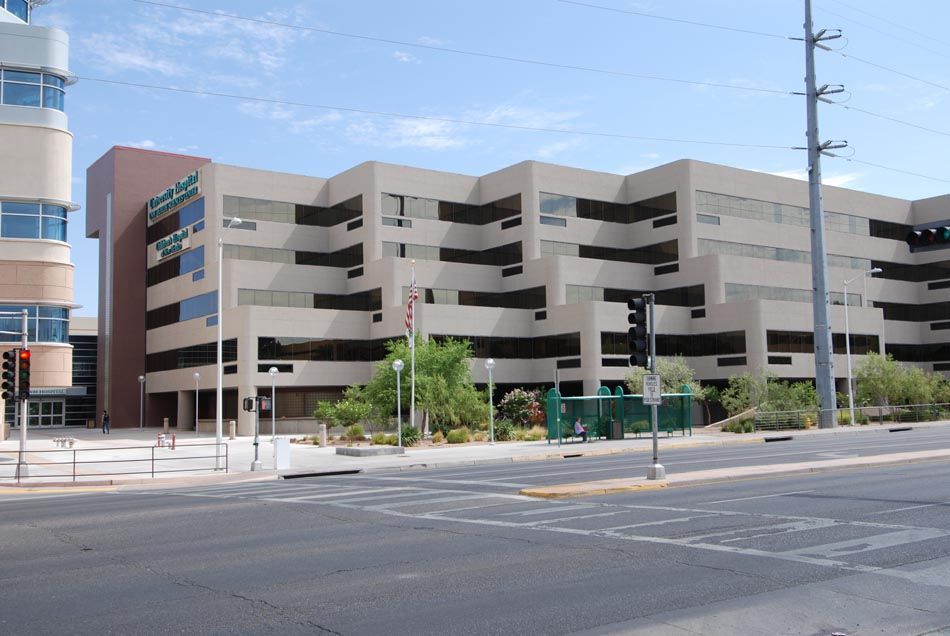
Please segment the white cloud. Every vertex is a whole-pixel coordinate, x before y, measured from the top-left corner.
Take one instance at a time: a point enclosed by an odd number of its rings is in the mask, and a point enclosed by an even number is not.
[[[318,128],[327,128],[343,120],[343,116],[338,112],[333,111],[327,114],[312,117],[304,119],[295,119],[290,122],[290,131],[297,134],[311,131]]]
[[[282,104],[254,101],[247,101],[239,104],[237,108],[239,112],[256,118],[280,121],[288,121],[294,119],[295,115],[295,111]]]
[[[854,173],[822,174],[822,184],[825,185],[839,187],[847,187],[863,178],[864,173]],[[808,177],[806,169],[802,168],[775,172],[769,171],[765,171],[769,174],[781,177],[797,179],[798,180],[807,181]]]
[[[80,49],[90,60],[94,64],[104,67],[110,71],[131,71],[140,72],[147,71],[156,72],[166,75],[173,75],[179,73],[176,65],[170,60],[163,60],[152,54],[145,45],[135,42],[131,42],[116,36],[105,34],[96,34],[80,38],[79,43]]]
[[[640,155],[640,158],[649,159],[659,159],[661,155],[658,153],[645,153]]]
[[[426,36],[422,36],[417,38],[417,42],[424,45],[429,46],[444,46],[444,41],[438,38]]]
[[[139,141],[132,141],[120,142],[117,145],[130,147],[144,149],[155,149],[157,146],[156,142],[150,139],[146,139]]]
[[[578,138],[574,138],[548,144],[541,147],[535,153],[539,158],[546,159],[551,158],[568,150],[575,148],[584,144],[584,140]]]
[[[420,63],[420,61],[414,56],[409,53],[404,52],[400,51],[394,51],[392,55],[394,59],[400,62],[405,63]]]

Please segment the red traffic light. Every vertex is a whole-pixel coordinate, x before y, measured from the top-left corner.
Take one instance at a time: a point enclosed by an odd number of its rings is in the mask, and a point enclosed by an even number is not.
[[[29,363],[31,356],[31,351],[27,349],[21,349],[19,352],[19,357],[21,364],[25,361]]]

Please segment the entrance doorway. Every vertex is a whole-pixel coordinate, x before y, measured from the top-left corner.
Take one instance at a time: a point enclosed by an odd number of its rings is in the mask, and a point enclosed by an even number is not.
[[[28,428],[56,428],[65,426],[65,399],[31,399],[28,403]],[[7,413],[8,417],[7,421],[11,423],[11,428],[19,428],[20,422],[19,410],[21,403],[17,401],[13,409],[8,401]]]

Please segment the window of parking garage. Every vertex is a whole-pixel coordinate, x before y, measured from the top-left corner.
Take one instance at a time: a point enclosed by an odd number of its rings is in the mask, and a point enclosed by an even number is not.
[[[284,361],[288,360],[342,362],[376,361],[384,359],[386,355],[386,344],[391,338],[368,340],[350,340],[300,337],[258,337],[258,360],[267,360]]]
[[[804,353],[809,354],[814,353],[814,332],[773,331],[769,330],[767,334],[767,352],[772,353]],[[851,353],[855,355],[861,355],[879,351],[879,336],[871,334],[850,334]],[[847,350],[843,333],[833,333],[832,338],[833,353],[840,354],[845,354]]]
[[[146,329],[153,329],[217,313],[217,291],[213,291],[148,311],[146,315]]]
[[[925,304],[907,304],[875,301],[872,305],[883,310],[883,316],[885,320],[889,320],[909,322],[929,322],[950,319],[950,302],[940,302]]]
[[[632,298],[639,297],[648,292],[647,290],[604,288],[594,286],[566,285],[566,304],[573,304],[581,302],[600,301],[626,303]],[[655,302],[659,305],[693,307],[705,305],[704,285],[692,285],[694,286],[681,287],[655,291]]]
[[[65,81],[62,77],[46,73],[5,69],[0,72],[0,103],[8,105],[48,108],[63,111],[65,99]]]
[[[628,224],[663,216],[675,214],[677,210],[675,193],[670,193],[633,203],[617,203],[580,198],[544,192],[539,192],[540,211],[541,215],[550,215]]]
[[[542,256],[552,256],[557,255],[632,263],[650,264],[654,265],[673,262],[678,260],[678,243],[675,239],[670,241],[629,249],[582,245],[564,242],[541,240],[540,245]]]
[[[32,239],[45,239],[67,241],[67,209],[62,206],[46,204],[22,202],[2,201],[0,205],[0,236],[7,238]]]
[[[581,355],[580,332],[526,338],[508,337],[474,336],[445,334],[429,336],[437,342],[442,342],[448,338],[452,338],[456,340],[466,340],[471,343],[475,357],[481,358],[522,359],[539,359],[561,357],[573,357]]]
[[[810,290],[731,283],[725,283],[725,302],[733,302],[752,299],[810,303],[813,302],[813,292]],[[831,305],[844,305],[844,294],[841,292],[829,292]],[[848,293],[848,302],[849,306],[861,306],[863,297],[859,294],[852,294]]]
[[[32,343],[67,343],[69,327],[69,308],[63,307],[40,305],[15,305],[11,306],[0,306],[0,312],[16,312],[15,316],[0,315],[0,342],[14,342],[19,343],[21,339],[20,333],[22,326],[22,310],[27,309],[27,321],[28,341]]]
[[[377,311],[381,309],[381,287],[371,290],[345,295],[324,294],[307,292],[294,292],[270,290],[238,289],[238,305],[281,307],[311,308],[354,311]]]
[[[212,342],[147,354],[146,359],[146,372],[155,372],[217,364],[217,342]],[[222,354],[223,364],[237,361],[238,344],[236,339],[222,340]]]
[[[254,198],[225,195],[223,199],[223,212],[225,216],[262,221],[324,227],[330,227],[360,217],[363,211],[362,196],[358,195],[349,199],[329,207],[316,206]]]
[[[483,225],[521,214],[521,197],[520,193],[482,205],[478,205],[445,201],[429,198],[383,193],[381,203],[383,216],[408,217],[477,225]]]
[[[810,211],[804,207],[701,191],[696,191],[696,212],[712,215],[721,215],[810,228]],[[830,231],[902,241],[910,229],[907,225],[836,212],[825,211],[825,228]]]
[[[746,353],[746,340],[744,331],[733,331],[729,332],[679,335],[675,334],[656,334],[657,355],[666,356],[682,355],[688,357],[736,355]],[[601,353],[605,355],[628,355],[628,334],[624,332],[601,332]]]
[[[697,244],[699,256],[713,254],[747,257],[787,262],[806,263],[811,263],[810,252],[791,249],[751,244],[747,244],[713,240],[709,239],[698,239]],[[827,258],[828,267],[836,267],[866,271],[871,268],[871,259],[829,254]]]
[[[506,266],[522,262],[522,246],[520,241],[483,250],[473,250],[403,243],[388,242],[384,241],[382,245],[382,257],[414,258],[418,260],[428,260],[494,266]]]
[[[544,286],[503,292],[490,292],[444,289],[420,289],[420,298],[424,303],[433,304],[506,308],[521,309],[539,309],[546,306],[546,290]],[[408,301],[409,287],[402,287],[403,303]]]
[[[945,361],[950,360],[950,343],[906,344],[898,344],[886,343],[886,352],[896,360],[902,362],[921,363]],[[944,368],[938,369],[936,364],[934,369],[946,371],[950,369],[947,365],[940,365]]]
[[[224,244],[224,257],[229,259],[329,267],[349,268],[361,265],[363,261],[363,247],[361,242],[348,247],[331,253],[298,251],[276,248],[228,244]]]

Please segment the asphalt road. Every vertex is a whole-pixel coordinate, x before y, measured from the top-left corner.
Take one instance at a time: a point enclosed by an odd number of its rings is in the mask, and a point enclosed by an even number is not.
[[[708,634],[950,634],[950,462],[932,462],[561,501],[535,500],[515,494],[523,486],[625,476],[645,468],[650,456],[632,455],[170,489],[66,494],[56,491],[17,494],[0,500],[0,634],[311,633],[362,634],[554,634],[577,633]],[[906,433],[835,436],[781,443],[681,450],[661,458],[669,471],[818,459],[827,453],[868,454],[947,446],[950,435],[937,428]]]

